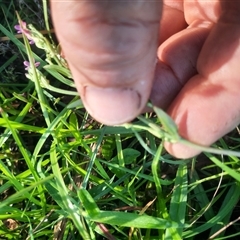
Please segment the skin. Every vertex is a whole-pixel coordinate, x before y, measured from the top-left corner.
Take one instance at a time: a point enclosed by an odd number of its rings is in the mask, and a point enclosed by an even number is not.
[[[74,78],[77,89],[87,109],[95,119],[108,125],[114,125],[130,121],[143,111],[149,98],[156,105],[166,110],[175,121],[178,126],[180,135],[189,140],[207,147],[233,129],[240,121],[240,103],[239,99],[240,79],[240,0],[230,1],[215,0],[209,1],[198,0],[188,1],[171,0],[159,1],[121,1],[117,0],[105,1],[81,1],[77,0],[65,1],[51,0],[53,20],[58,37]],[[179,158],[187,158],[200,154],[197,150],[178,144],[171,144],[166,142],[165,147],[169,153]]]

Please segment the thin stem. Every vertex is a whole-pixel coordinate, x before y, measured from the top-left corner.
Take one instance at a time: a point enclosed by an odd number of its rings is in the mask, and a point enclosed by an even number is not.
[[[233,156],[240,157],[240,152],[232,151],[233,150],[218,149],[210,147],[207,147],[200,145],[194,143],[181,138],[178,142],[179,143],[183,144],[190,147],[203,152],[207,152],[209,153],[222,155]]]

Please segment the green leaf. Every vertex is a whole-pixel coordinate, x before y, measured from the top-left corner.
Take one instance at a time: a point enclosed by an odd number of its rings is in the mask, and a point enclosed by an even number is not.
[[[193,228],[183,233],[183,239],[192,237],[209,229],[214,226],[227,216],[229,212],[229,209],[231,209],[236,205],[239,200],[240,192],[240,188],[237,184],[233,184],[226,195],[225,199],[218,213],[211,219],[207,222],[203,224],[198,227]]]
[[[51,73],[52,72],[57,72],[63,75],[68,78],[72,78],[72,76],[70,70],[64,67],[57,65],[47,65],[43,67]],[[63,82],[64,83],[70,86],[72,84],[73,87],[75,87],[74,82],[66,79],[65,78],[65,82],[66,80],[68,81],[66,82],[67,83]]]
[[[75,101],[68,104],[67,107],[69,109],[74,109],[83,108],[84,107],[81,99],[79,99]]]
[[[80,189],[79,192],[79,197],[85,209],[90,217],[92,218],[96,216],[100,213],[100,210],[92,197],[88,191],[84,189]]]
[[[178,139],[179,137],[177,125],[175,123],[171,118],[171,117],[164,112],[164,111],[159,108],[155,107],[153,107],[153,108],[157,115],[160,121],[163,126],[164,130],[171,135],[174,139]]]
[[[136,160],[140,155],[141,153],[139,151],[132,148],[126,148],[122,150],[124,161],[125,164],[127,164],[125,165],[130,164],[136,161]],[[118,163],[118,159],[117,156],[115,156],[112,161],[114,163]]]
[[[133,213],[122,212],[106,211],[100,211],[100,213],[91,219],[92,221],[99,222],[107,224],[120,226],[136,228],[153,229],[177,228],[182,227],[178,223],[160,218],[153,217],[146,215],[140,215]]]
[[[125,148],[127,149],[123,149],[122,152],[123,156],[124,164],[130,164],[136,161],[137,157],[141,156],[140,155],[140,152],[134,149],[130,148]],[[123,177],[126,173],[126,171],[124,167],[122,167],[119,165],[118,156],[116,156],[112,159],[111,163],[115,163],[120,167],[113,167],[109,165],[109,169],[119,178]]]
[[[176,177],[174,186],[174,190],[171,198],[170,207],[169,211],[170,219],[179,223],[180,225],[180,222],[183,226],[185,222],[185,218],[187,203],[188,182],[187,171],[187,166],[186,164],[184,165],[179,165]],[[165,239],[175,239],[172,237],[172,233],[168,230],[166,232]],[[179,236],[182,236],[182,233],[183,229],[179,228],[177,230]]]
[[[240,181],[240,176],[239,172],[238,172],[235,170],[229,167],[221,161],[216,157],[211,154],[207,153],[204,154],[210,159],[210,160],[224,171],[228,173],[231,177],[235,178],[239,183]]]

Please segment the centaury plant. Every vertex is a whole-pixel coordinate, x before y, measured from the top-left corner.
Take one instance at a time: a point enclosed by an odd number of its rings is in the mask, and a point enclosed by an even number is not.
[[[6,25],[0,25],[0,32],[19,48],[20,56],[9,58],[14,62],[21,65],[22,71],[12,83],[0,81],[0,239],[135,239],[165,239],[239,239],[239,207],[240,183],[239,145],[240,139],[237,131],[215,143],[211,148],[199,146],[184,139],[179,135],[177,127],[171,118],[162,110],[152,105],[153,113],[140,116],[135,122],[113,127],[104,126],[91,118],[85,110],[78,95],[67,63],[50,30],[46,1],[42,1],[46,28],[44,33],[20,18],[5,17]],[[163,148],[164,141],[179,142],[198,149],[204,152],[196,158],[180,160],[169,155]],[[0,73],[4,76],[9,62],[0,66]],[[22,39],[15,37],[15,30],[22,33]],[[10,7],[15,6],[12,0]],[[6,13],[6,5],[2,8]],[[17,82],[19,77],[23,82]]]

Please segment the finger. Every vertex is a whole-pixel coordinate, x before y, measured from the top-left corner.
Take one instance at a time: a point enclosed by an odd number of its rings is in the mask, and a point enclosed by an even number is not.
[[[160,28],[159,45],[160,45],[169,38],[176,33],[177,33],[186,28],[187,28],[187,24],[185,20],[183,9],[183,0],[174,1],[170,0],[165,0],[163,4],[163,5],[162,15],[160,23]]]
[[[77,87],[85,106],[89,112],[96,120],[109,125],[119,124],[133,119],[142,111],[149,97],[152,85],[157,56],[158,36],[159,21],[161,14],[161,1],[120,1],[116,0],[108,1],[80,1],[76,0],[60,2],[51,0],[53,19],[58,37],[71,70]]]
[[[240,103],[238,90],[240,86],[239,76],[240,76],[239,62],[240,54],[240,44],[239,46],[240,34],[238,12],[234,12],[233,8],[230,13],[226,13],[222,15],[208,37],[199,57],[197,69],[199,73],[188,82],[174,101],[168,111],[178,125],[181,136],[193,142],[201,145],[208,146],[213,143],[222,136],[233,129],[239,123],[240,111]],[[180,158],[187,158],[198,154],[199,151],[180,144],[174,144],[166,143],[166,149],[172,154]]]
[[[157,65],[153,86],[150,98],[153,104],[161,108],[166,109],[177,95],[186,83],[190,78],[197,74],[197,61],[199,54],[212,26],[210,22],[195,21],[186,29],[174,35],[166,41],[159,47],[158,52],[159,61]]]

